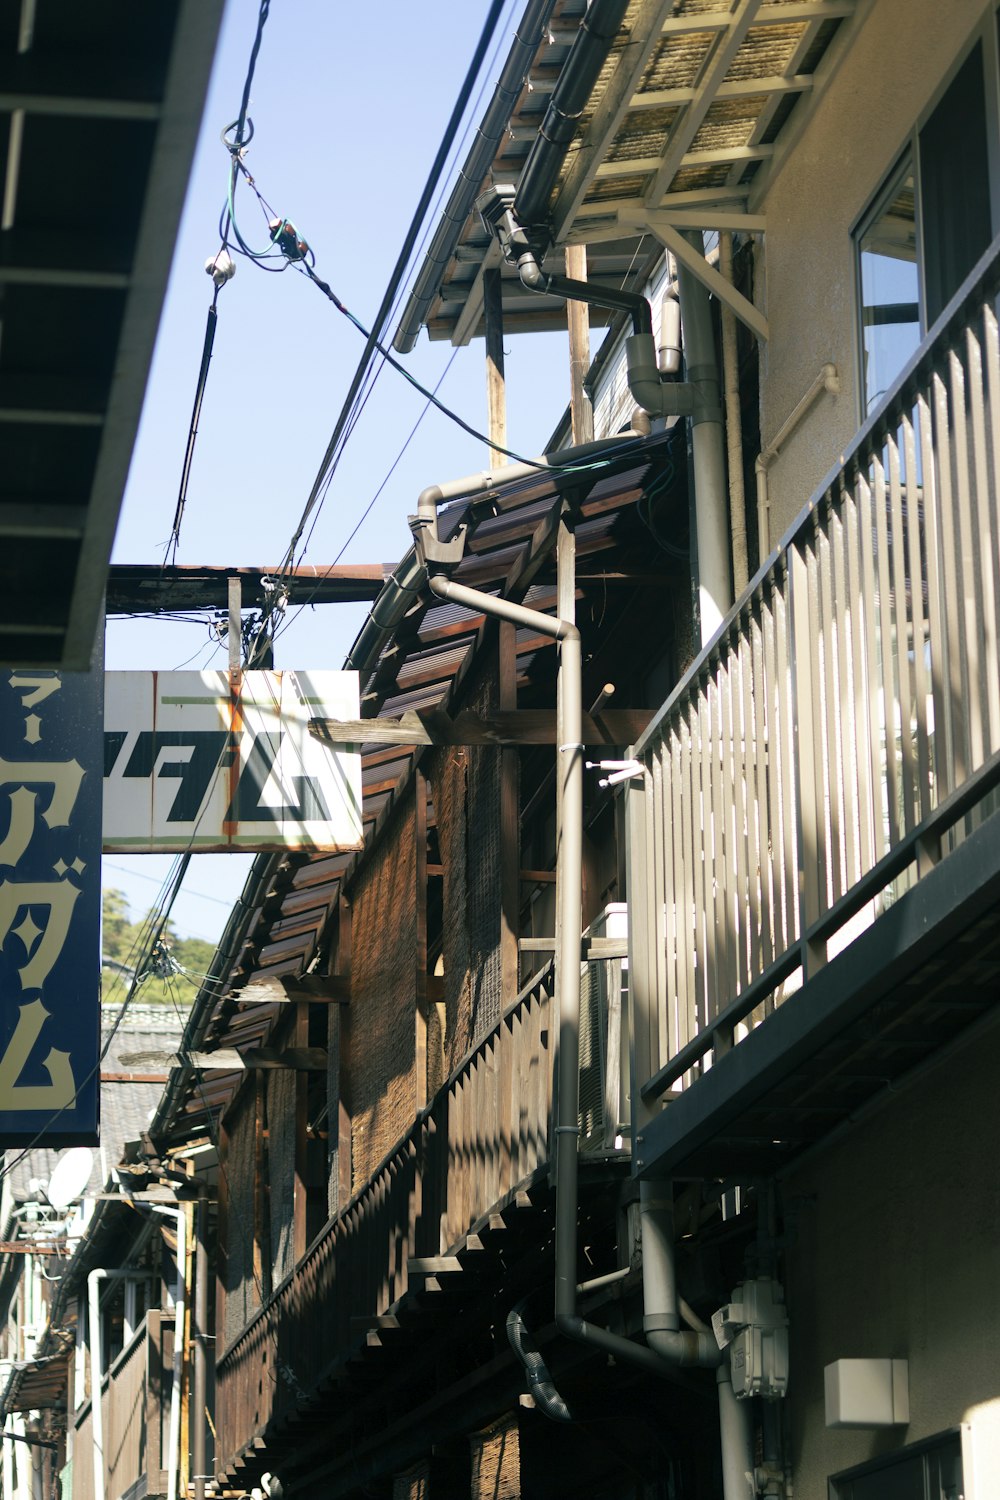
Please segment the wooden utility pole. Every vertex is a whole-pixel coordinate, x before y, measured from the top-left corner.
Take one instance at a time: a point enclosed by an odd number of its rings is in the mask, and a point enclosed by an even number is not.
[[[590,338],[589,307],[584,301],[571,300],[566,303],[570,356],[572,441],[574,446],[594,439],[593,411],[584,387],[584,381],[590,362]],[[569,278],[583,281],[587,280],[587,253],[585,245],[568,245],[565,250],[566,273]]]
[[[487,380],[488,433],[491,443],[490,468],[501,467],[507,460],[506,454],[500,451],[507,444],[501,275],[499,267],[491,267],[484,272],[483,282]]]

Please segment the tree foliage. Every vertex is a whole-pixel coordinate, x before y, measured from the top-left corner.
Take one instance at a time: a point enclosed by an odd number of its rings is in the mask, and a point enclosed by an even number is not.
[[[158,926],[155,911],[151,911],[139,922],[130,921],[127,899],[120,890],[109,887],[102,891],[102,958],[104,962],[104,990],[106,998],[120,992],[123,999],[134,972],[146,973],[139,987],[138,998],[145,1002],[174,1005],[183,1012],[187,1011],[209,968],[215,950],[213,944],[198,938],[180,936],[171,920],[165,922],[158,950],[152,950],[151,940]]]

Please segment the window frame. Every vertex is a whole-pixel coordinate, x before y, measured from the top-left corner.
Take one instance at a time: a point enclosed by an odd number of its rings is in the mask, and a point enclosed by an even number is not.
[[[917,1457],[927,1458],[957,1442],[961,1464],[962,1500],[978,1500],[975,1488],[971,1441],[971,1426],[967,1423],[961,1423],[925,1438],[852,1466],[827,1477],[827,1500],[852,1500],[849,1491],[839,1488],[856,1480],[872,1477],[901,1463]],[[925,1466],[923,1473],[925,1497],[927,1493],[927,1471]]]
[[[858,418],[862,424],[868,419],[863,314],[863,294],[860,241],[884,209],[908,157],[913,171],[920,340],[927,336],[926,252],[921,184],[920,135],[978,43],[982,49],[991,233],[994,238],[1000,233],[1000,2],[991,0],[938,82],[936,87],[892,153],[889,166],[881,172],[862,209],[848,229],[852,246],[853,273],[855,366]]]

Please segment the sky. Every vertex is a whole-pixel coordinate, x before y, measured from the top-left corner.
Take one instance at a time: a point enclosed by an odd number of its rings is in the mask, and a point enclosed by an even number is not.
[[[486,19],[486,0],[416,6],[396,0],[377,9],[313,0],[271,0],[254,75],[249,112],[255,130],[245,161],[261,194],[313,247],[317,272],[367,328],[375,317]],[[365,343],[360,333],[295,269],[272,275],[238,257],[236,275],[220,292],[216,335],[176,558],[179,564],[278,566],[292,538]],[[113,555],[117,563],[161,563],[170,538],[212,290],[204,264],[217,253],[230,159],[219,135],[237,117],[259,13],[256,0],[227,1]],[[309,540],[306,563],[396,563],[411,543],[406,521],[423,486],[489,467],[488,450],[436,411],[428,411],[369,516],[349,539],[426,405],[400,374],[385,366],[346,450]],[[527,456],[542,451],[568,399],[568,349],[564,333],[522,335],[507,340],[508,447]],[[107,669],[225,668],[226,654],[205,623],[112,618],[105,637]],[[252,861],[245,855],[196,856],[172,915],[181,934],[217,939]],[[277,640],[275,666],[290,669],[340,667],[364,617],[365,606],[328,605],[301,610]],[[431,388],[455,355],[438,395],[480,431],[487,425],[483,340],[458,351],[423,334],[406,367]],[[417,248],[433,232],[509,49],[525,0],[508,0]],[[153,905],[172,862],[168,856],[115,856],[105,860],[104,884],[123,890],[135,919]],[[266,221],[250,189],[239,188],[235,213],[245,240],[256,250],[267,243]],[[399,297],[406,298],[421,257],[416,251]]]

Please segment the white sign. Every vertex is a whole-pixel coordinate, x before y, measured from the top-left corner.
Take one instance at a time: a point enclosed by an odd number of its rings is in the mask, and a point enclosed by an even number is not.
[[[106,673],[103,844],[105,852],[160,852],[172,849],[253,851],[280,848],[337,852],[362,848],[361,755],[320,741],[308,731],[311,718],[356,719],[360,711],[357,672],[243,671],[232,680],[225,671],[131,672]]]

